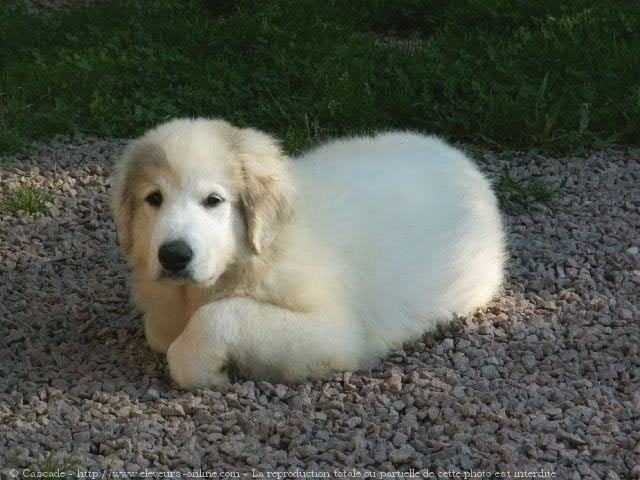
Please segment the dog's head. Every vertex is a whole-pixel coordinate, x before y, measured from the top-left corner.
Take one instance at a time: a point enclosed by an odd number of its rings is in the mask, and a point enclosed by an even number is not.
[[[255,130],[237,128],[221,120],[181,119],[163,124],[130,143],[117,165],[113,179],[112,204],[121,250],[139,271],[151,280],[212,285],[239,255],[260,255],[271,243],[279,225],[289,216],[293,188],[289,173],[289,161],[272,138]]]

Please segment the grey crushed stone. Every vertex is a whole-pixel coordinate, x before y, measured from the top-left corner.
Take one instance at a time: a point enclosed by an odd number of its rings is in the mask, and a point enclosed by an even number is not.
[[[0,213],[0,473],[6,476],[8,467],[42,467],[49,455],[74,461],[82,469],[171,469],[186,472],[201,469],[315,470],[356,468],[373,471],[405,469],[509,471],[549,469],[564,479],[599,478],[640,478],[640,255],[640,150],[607,149],[583,159],[541,157],[515,161],[511,173],[517,177],[535,176],[552,185],[567,184],[556,209],[505,216],[512,258],[504,292],[489,306],[395,351],[371,370],[336,374],[326,379],[285,386],[247,380],[223,390],[179,391],[171,384],[163,356],[150,351],[145,343],[139,315],[129,305],[126,262],[118,255],[108,202],[108,172],[124,142],[77,136],[38,146],[35,152],[0,168],[0,195],[10,195],[27,177],[53,195],[46,214]],[[487,154],[482,167],[495,177],[507,163],[500,156]]]

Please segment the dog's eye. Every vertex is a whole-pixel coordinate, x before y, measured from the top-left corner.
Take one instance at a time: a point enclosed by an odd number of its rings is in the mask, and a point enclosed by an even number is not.
[[[204,200],[203,204],[206,208],[210,208],[214,207],[218,205],[224,201],[223,198],[216,194],[211,194]]]
[[[161,206],[163,199],[161,192],[157,191],[155,191],[151,193],[145,198],[145,200],[148,204],[152,206],[157,207]]]

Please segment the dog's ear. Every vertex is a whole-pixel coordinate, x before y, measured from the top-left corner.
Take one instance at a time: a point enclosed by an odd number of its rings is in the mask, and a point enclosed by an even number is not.
[[[111,186],[111,205],[113,218],[116,227],[117,237],[120,251],[124,256],[128,255],[132,247],[131,228],[131,224],[133,213],[133,202],[131,196],[132,192],[129,189],[130,182],[129,177],[132,161],[135,156],[135,143],[133,142],[127,146],[119,160],[117,162],[113,173],[110,180]]]
[[[126,166],[123,158],[118,165],[116,170],[111,177],[111,201],[112,213],[116,228],[118,242],[121,253],[126,256],[130,252],[132,245],[132,241],[130,233],[130,226],[132,215],[132,203],[125,192],[124,186],[126,182],[125,176],[126,172]]]
[[[128,255],[133,245],[133,239],[131,229],[131,225],[136,205],[135,193],[138,185],[147,178],[153,176],[153,172],[157,172],[161,169],[169,170],[165,155],[161,148],[141,140],[134,140],[127,146],[117,164],[111,179],[111,194],[112,212],[117,231],[120,250],[123,255]]]
[[[291,160],[285,156],[277,142],[269,136],[261,132],[251,129],[243,129],[238,131],[236,136],[238,152],[240,163],[240,201],[244,212],[249,246],[255,254],[260,254],[272,241],[280,224],[292,216],[292,204],[294,188],[289,169]]]

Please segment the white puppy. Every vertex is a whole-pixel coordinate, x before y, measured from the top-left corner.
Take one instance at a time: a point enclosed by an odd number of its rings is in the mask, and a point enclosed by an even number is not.
[[[488,181],[465,155],[436,138],[408,132],[393,132],[329,142],[290,162],[273,138],[252,129],[239,129],[221,120],[181,119],[163,124],[131,143],[116,168],[113,189],[113,208],[122,250],[133,268],[134,298],[144,313],[146,337],[152,349],[167,353],[171,376],[185,389],[229,383],[228,367],[232,365],[241,376],[287,382],[362,367],[395,348],[459,314],[481,307],[498,291],[503,275],[505,248],[500,216]]]

